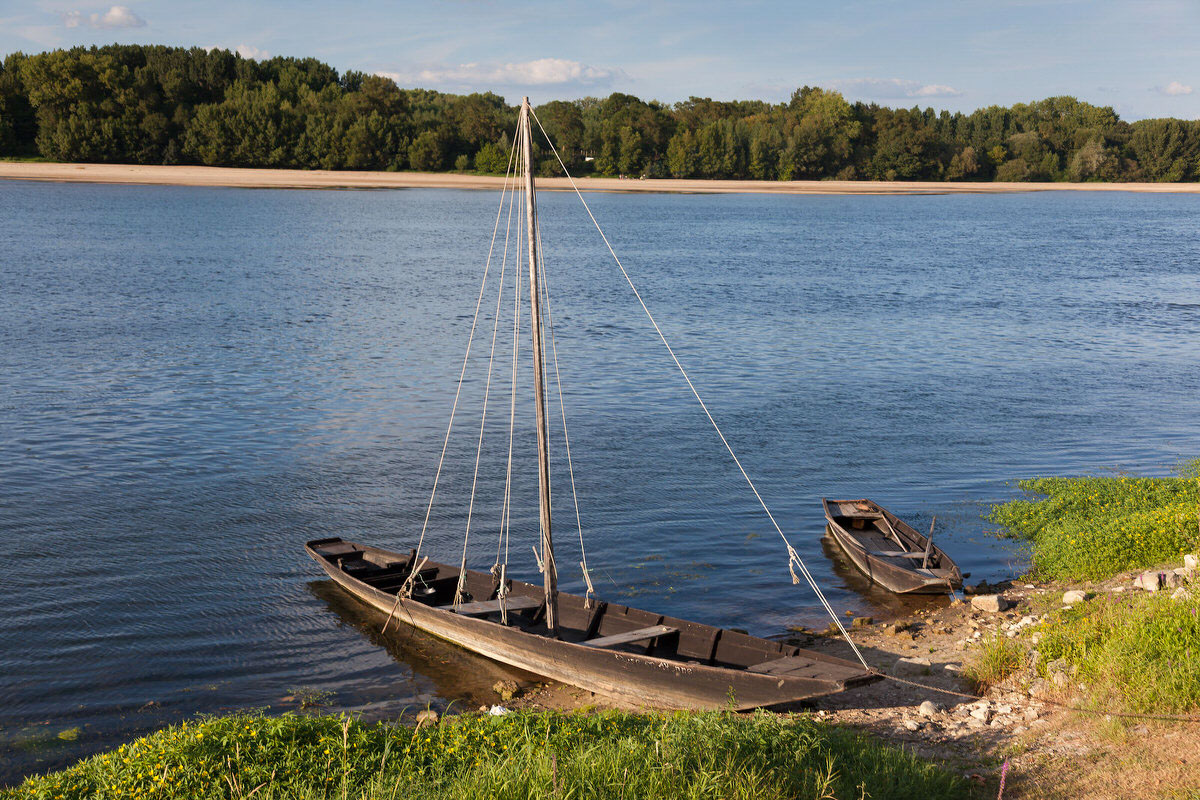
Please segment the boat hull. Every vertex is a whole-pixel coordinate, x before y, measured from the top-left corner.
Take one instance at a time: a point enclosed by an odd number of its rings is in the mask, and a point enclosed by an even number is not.
[[[886,520],[886,524],[898,535],[903,537],[906,547],[924,551],[928,539],[880,506],[867,500],[851,501],[829,501],[823,499],[828,532],[854,565],[872,582],[894,593],[901,594],[943,594],[962,585],[961,573],[955,563],[936,545],[930,548],[930,557],[938,563],[937,570],[923,570],[896,563],[900,559],[876,556],[864,542],[863,533],[853,531],[841,524],[834,510],[840,503],[868,504]]]
[[[437,608],[413,599],[397,599],[396,594],[382,591],[347,573],[315,548],[329,539],[307,544],[308,554],[321,565],[327,575],[349,593],[399,623],[406,624],[495,661],[636,706],[700,710],[731,708],[742,710],[763,707],[777,707],[844,690],[845,688],[874,680],[876,676],[854,663],[812,653],[828,665],[831,677],[813,678],[757,673],[588,646],[530,632],[483,619],[462,616],[447,608]]]

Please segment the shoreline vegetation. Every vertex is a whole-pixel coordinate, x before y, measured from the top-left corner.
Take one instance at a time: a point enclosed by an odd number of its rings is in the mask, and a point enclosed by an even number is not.
[[[0,180],[138,185],[281,189],[397,189],[438,188],[500,191],[504,184],[503,176],[452,173],[278,169],[169,165],[106,164],[0,160]],[[719,180],[713,179],[631,179],[600,177],[575,178],[576,186],[585,192],[711,194],[844,195],[907,195],[986,194],[1051,191],[1092,191],[1167,194],[1200,194],[1200,183],[1038,183],[798,180],[794,181]],[[567,178],[538,178],[538,191],[574,191]]]
[[[338,70],[313,58],[247,59],[223,49],[114,44],[32,54],[10,53],[0,63],[0,158],[40,158],[56,162],[366,171],[504,174],[509,158],[515,108],[493,92],[459,95],[398,86],[390,77]],[[1178,183],[1200,181],[1200,120],[1158,119],[1124,122],[1113,109],[1064,96],[964,113],[851,102],[835,91],[804,85],[782,103],[693,97],[673,104],[623,94],[544,102],[534,110],[572,174],[582,177],[789,181],[933,181],[1041,184],[1061,182]],[[559,174],[555,154],[538,144],[534,164],[540,176]]]
[[[336,715],[234,715],[176,725],[49,775],[29,779],[0,797],[65,800],[144,798],[360,798],[378,800],[411,797],[454,800],[545,797],[656,798],[720,797],[753,800],[800,797],[948,800],[972,796],[967,779],[924,761],[902,748],[883,744],[843,727],[823,724],[807,716],[789,717],[761,713],[746,718],[732,713],[640,714],[584,711],[572,712],[511,712],[503,715],[463,714],[430,724],[364,724],[351,717]]]

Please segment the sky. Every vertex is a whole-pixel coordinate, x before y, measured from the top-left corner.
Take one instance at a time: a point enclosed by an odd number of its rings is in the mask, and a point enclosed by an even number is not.
[[[514,102],[527,93],[534,103],[621,92],[666,102],[702,97],[783,101],[799,86],[816,85],[841,91],[849,100],[966,111],[1066,94],[1115,109],[1127,120],[1166,116],[1200,119],[1200,3],[1196,0],[1006,0],[751,1],[555,0],[551,3],[504,0],[345,1],[223,0],[125,0],[125,4],[71,0],[0,0],[0,54],[115,42],[229,48],[249,57],[313,56],[337,68],[389,75],[403,86],[455,92],[494,91]]]

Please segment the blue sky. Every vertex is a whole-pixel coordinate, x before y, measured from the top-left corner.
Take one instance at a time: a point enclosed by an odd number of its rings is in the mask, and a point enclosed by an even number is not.
[[[559,0],[552,2],[461,0],[414,2],[335,2],[125,0],[119,5],[62,0],[0,0],[0,53],[115,42],[227,47],[249,56],[315,56],[338,68],[390,74],[402,85],[456,91],[494,90],[512,100],[527,92],[537,102],[621,91],[671,102],[692,96],[781,100],[804,83],[838,89],[850,99],[963,110],[1066,94],[1114,108],[1127,120],[1158,116],[1200,117],[1200,3],[1193,0],[1100,1],[1034,0],[867,2],[654,2],[650,0]]]

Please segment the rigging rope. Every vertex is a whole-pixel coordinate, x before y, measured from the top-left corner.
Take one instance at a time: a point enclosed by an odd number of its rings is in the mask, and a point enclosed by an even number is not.
[[[405,582],[398,592],[398,598],[411,596],[412,585],[417,573],[416,567],[427,530],[450,437],[463,384],[484,293],[486,286],[500,219],[503,211],[503,194],[497,213],[494,228],[472,322],[466,350],[458,381],[450,418],[438,462],[430,498],[416,549],[411,562],[413,566]],[[515,139],[510,154],[504,186],[507,187],[512,168],[515,151]]]
[[[871,669],[804,563],[782,530],[694,385],[607,238],[538,117],[531,109],[531,114],[545,137],[555,157],[622,274],[697,401],[772,524],[787,547],[790,570],[794,584],[799,582],[792,565],[799,568],[802,574],[863,666]]]
[[[581,554],[580,567],[582,571],[586,587],[584,608],[590,610],[593,606],[595,592],[589,574],[574,473],[565,410],[551,306],[548,274],[544,264],[544,251],[541,245],[540,227],[537,231],[541,281],[545,301],[547,324],[551,338],[555,381],[560,409],[565,447]]]
[[[511,518],[512,464],[513,456],[519,351],[521,286],[521,269],[514,269],[514,284],[513,349],[510,388],[510,416],[505,486],[501,512],[496,558],[491,571],[497,582],[497,599],[499,603],[502,626],[508,624],[506,600],[509,593],[507,574],[509,555],[509,534]],[[522,208],[517,209],[517,252],[519,257],[522,234]],[[505,255],[507,254],[508,242],[511,229],[506,229]],[[516,191],[510,194],[510,214]],[[502,547],[505,555],[502,563],[500,556]]]
[[[496,347],[504,289],[504,282],[507,260],[507,246],[512,217],[512,198],[515,192],[509,191],[509,212],[506,224],[506,238],[499,279],[499,288],[494,316],[488,367],[477,446],[460,566],[460,570],[452,606],[457,610],[463,601],[466,576],[466,563],[473,511],[477,490],[478,475],[484,437]],[[504,202],[504,195],[502,191],[501,208]]]

